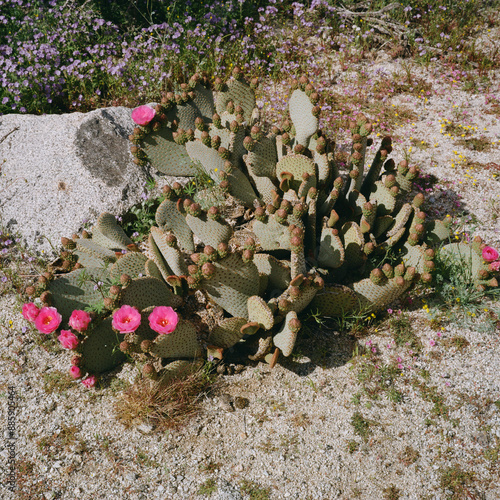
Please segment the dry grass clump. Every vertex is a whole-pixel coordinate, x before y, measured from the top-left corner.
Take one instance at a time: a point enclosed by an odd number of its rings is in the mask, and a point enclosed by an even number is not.
[[[127,428],[144,422],[151,425],[157,430],[162,431],[180,427],[199,412],[200,401],[213,387],[216,378],[209,374],[206,369],[202,369],[186,377],[173,380],[167,385],[154,384],[148,379],[142,379],[121,394],[115,404],[116,417]]]

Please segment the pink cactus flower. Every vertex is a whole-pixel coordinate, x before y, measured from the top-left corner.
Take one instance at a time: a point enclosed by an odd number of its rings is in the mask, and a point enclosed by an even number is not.
[[[154,117],[156,113],[155,110],[146,105],[137,107],[133,110],[131,116],[134,122],[139,125],[144,126],[148,125]]]
[[[58,337],[58,339],[63,347],[66,349],[74,349],[78,346],[79,342],[79,341],[76,335],[74,334],[69,330],[61,330],[60,334]]]
[[[77,379],[81,377],[82,376],[82,372],[80,368],[76,366],[72,366],[70,370],[69,371],[70,375],[73,379]]]
[[[500,271],[500,261],[495,261],[490,263],[490,270],[492,271],[496,271],[496,272]]]
[[[69,325],[75,330],[79,332],[83,332],[87,329],[91,319],[90,315],[86,312],[82,310],[74,310],[71,315],[69,319]]]
[[[149,316],[149,324],[151,329],[161,334],[168,334],[174,331],[177,325],[178,321],[178,315],[171,307],[167,306],[160,306],[155,308]]]
[[[435,340],[431,339],[430,341],[429,339],[429,344],[431,347],[436,345],[436,344]]]
[[[483,248],[482,252],[482,256],[483,260],[487,262],[491,262],[495,261],[499,258],[499,254],[497,250],[496,249],[492,247],[487,246]]]
[[[40,332],[45,334],[49,334],[55,331],[59,326],[62,320],[62,316],[60,315],[55,307],[43,307],[39,312],[34,322],[35,326]]]
[[[141,315],[137,309],[128,305],[124,305],[113,314],[112,324],[112,328],[124,334],[127,333],[131,333],[137,330],[140,325],[141,321]]]
[[[25,319],[31,322],[34,322],[40,311],[40,310],[35,304],[31,302],[32,303],[25,303],[22,308],[22,314]]]
[[[93,375],[91,375],[82,380],[82,384],[87,388],[90,388],[95,386],[97,380],[95,376]]]

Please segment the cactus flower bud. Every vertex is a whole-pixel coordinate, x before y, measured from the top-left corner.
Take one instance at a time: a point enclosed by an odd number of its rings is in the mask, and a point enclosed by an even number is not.
[[[228,244],[223,242],[218,245],[217,250],[220,257],[223,258],[227,256],[229,249]]]
[[[107,310],[113,310],[115,305],[115,300],[114,300],[110,297],[105,297],[103,300],[104,305]]]
[[[52,296],[51,292],[47,291],[45,291],[40,295],[40,299],[43,304],[47,306],[50,306],[52,302]]]
[[[124,286],[128,286],[131,282],[132,280],[130,276],[126,274],[122,274],[120,277],[120,283]]]

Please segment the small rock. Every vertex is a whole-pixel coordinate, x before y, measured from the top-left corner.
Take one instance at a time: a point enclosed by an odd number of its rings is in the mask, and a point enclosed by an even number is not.
[[[237,374],[242,372],[245,368],[245,366],[241,364],[237,364],[234,368],[235,373],[237,373]]]
[[[125,475],[125,479],[129,481],[134,481],[138,478],[138,474],[131,472],[130,472]]]
[[[249,405],[249,401],[247,398],[241,397],[236,397],[234,400],[234,406],[239,409],[241,409],[245,408]]]
[[[248,436],[246,432],[242,432],[239,434],[239,438],[242,440],[245,440]]]
[[[226,372],[226,366],[223,364],[219,364],[216,369],[217,373],[220,375],[224,375]]]
[[[137,430],[142,433],[145,434],[150,434],[154,429],[154,428],[151,424],[145,423],[143,423],[138,426],[137,425]]]
[[[55,494],[54,491],[50,490],[50,491],[44,493],[44,498],[47,500],[51,500],[55,498]]]
[[[219,399],[221,408],[225,410],[226,411],[231,412],[235,411],[232,403],[232,399],[230,395],[226,393],[225,393],[221,395]]]

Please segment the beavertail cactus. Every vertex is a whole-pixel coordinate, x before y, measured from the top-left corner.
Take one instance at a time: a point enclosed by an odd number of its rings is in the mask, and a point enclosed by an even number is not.
[[[397,164],[389,157],[392,151],[391,137],[384,137],[367,165],[373,124],[361,113],[351,122],[352,146],[347,172],[340,170],[333,157],[334,142],[320,130],[321,97],[306,77],[293,81],[288,114],[281,123],[272,126],[259,120],[254,91],[257,81],[247,81],[237,67],[229,80],[215,79],[212,90],[208,76],[196,74],[175,93],[167,93],[156,107],[135,112],[137,126],[130,138],[136,164],[149,164],[166,175],[194,177],[196,162],[223,194],[219,203],[201,205],[199,196],[190,197],[180,184],[165,186],[153,227],[140,249],[132,243],[110,214],[102,214],[89,236],[64,240],[67,275],[42,277],[38,287],[67,320],[73,309],[96,305],[103,294],[92,285],[96,281],[111,283],[103,304],[109,309],[93,332],[80,338],[74,365],[82,372],[98,373],[116,366],[127,355],[141,364],[144,376],[165,383],[179,373],[189,373],[192,362],[208,355],[220,358],[234,345],[254,344],[250,359],[265,359],[274,366],[280,354],[290,356],[301,329],[299,314],[310,306],[328,317],[383,309],[407,291],[418,280],[431,281],[436,247],[449,238],[449,219],[430,221],[424,212],[422,195],[407,199],[419,170],[403,160]],[[478,286],[496,286],[490,263],[483,262],[481,241],[471,245],[453,244],[444,248],[449,255],[470,252],[474,277]],[[125,303],[141,313],[141,325],[133,332],[123,335],[112,332],[109,314]],[[175,329],[167,334],[156,331],[147,320],[157,307],[171,307],[179,317]],[[82,280],[82,266],[94,282]]]

